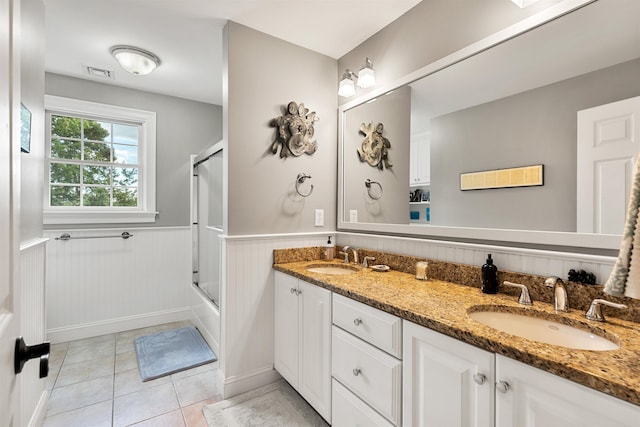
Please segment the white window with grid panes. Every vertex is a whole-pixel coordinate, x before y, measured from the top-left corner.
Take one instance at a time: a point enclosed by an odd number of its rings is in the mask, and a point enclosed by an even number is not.
[[[46,174],[44,224],[52,224],[155,222],[155,113],[147,111],[47,95],[45,99],[46,119]]]

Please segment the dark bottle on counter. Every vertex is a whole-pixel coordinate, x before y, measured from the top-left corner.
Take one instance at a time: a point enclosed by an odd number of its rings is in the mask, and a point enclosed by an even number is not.
[[[491,254],[489,254],[485,264],[481,267],[482,283],[482,292],[489,294],[496,294],[498,290],[497,267],[493,263],[492,259]]]

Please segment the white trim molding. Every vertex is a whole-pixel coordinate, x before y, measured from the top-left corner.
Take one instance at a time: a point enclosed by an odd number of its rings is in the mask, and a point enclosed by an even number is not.
[[[99,119],[123,121],[140,125],[139,146],[139,190],[140,206],[136,208],[92,208],[50,207],[49,194],[49,174],[45,173],[44,211],[43,224],[76,224],[99,223],[132,223],[155,222],[156,213],[156,116],[155,112],[93,102],[49,95],[45,95],[45,111],[52,112],[86,116]],[[47,168],[49,163],[49,154],[46,154]],[[50,147],[47,141],[48,152]]]

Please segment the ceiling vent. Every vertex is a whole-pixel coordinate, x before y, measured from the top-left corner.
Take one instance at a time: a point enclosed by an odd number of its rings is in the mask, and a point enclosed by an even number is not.
[[[110,79],[114,79],[114,75],[113,71],[90,66],[84,66],[85,73],[90,76],[99,78]]]

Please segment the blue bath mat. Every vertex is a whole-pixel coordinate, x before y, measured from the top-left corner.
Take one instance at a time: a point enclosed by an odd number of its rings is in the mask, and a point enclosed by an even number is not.
[[[134,341],[140,375],[143,382],[215,361],[218,359],[194,325],[180,329],[164,331],[156,334],[137,337]]]

